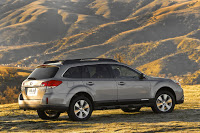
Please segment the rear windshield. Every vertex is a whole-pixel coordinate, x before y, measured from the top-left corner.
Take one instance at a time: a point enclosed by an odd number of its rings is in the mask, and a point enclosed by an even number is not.
[[[41,79],[45,79],[54,77],[57,72],[59,68],[57,67],[40,67],[36,68],[29,76],[28,79],[36,80]]]

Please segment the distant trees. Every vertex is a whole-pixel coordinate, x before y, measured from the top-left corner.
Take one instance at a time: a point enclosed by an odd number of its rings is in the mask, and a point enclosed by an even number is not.
[[[16,88],[17,87],[11,88],[12,87],[8,87],[2,92],[4,93],[0,93],[0,104],[12,103],[17,102],[17,100],[19,92]]]
[[[13,68],[6,68],[6,73],[11,77],[13,77],[18,76],[17,71],[17,69]]]
[[[25,78],[20,75],[18,75],[17,70],[16,68],[6,68],[4,71],[0,71],[0,104],[12,103],[17,102],[17,99],[20,92],[21,84],[24,79]]]
[[[6,68],[5,71],[0,71],[0,77],[3,79],[8,79],[14,77],[19,76],[17,73],[17,69],[13,68]]]

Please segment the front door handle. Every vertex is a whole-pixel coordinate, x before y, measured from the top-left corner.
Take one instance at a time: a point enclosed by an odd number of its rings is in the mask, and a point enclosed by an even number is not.
[[[87,85],[91,86],[95,84],[92,82],[87,82],[86,85]]]
[[[123,82],[119,82],[118,85],[125,85],[125,83]]]

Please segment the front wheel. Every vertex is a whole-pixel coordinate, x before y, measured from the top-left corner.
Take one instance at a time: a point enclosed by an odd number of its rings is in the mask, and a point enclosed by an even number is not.
[[[48,120],[56,119],[60,116],[60,112],[49,110],[37,110],[38,115],[41,119]]]
[[[93,110],[92,103],[87,97],[83,96],[78,96],[74,98],[73,98],[71,102],[69,107],[68,114],[69,118],[74,121],[84,121],[90,118],[91,115]]]
[[[175,104],[175,98],[170,92],[166,91],[161,91],[156,95],[155,100],[153,106],[151,107],[154,112],[157,113],[169,113],[173,111]]]

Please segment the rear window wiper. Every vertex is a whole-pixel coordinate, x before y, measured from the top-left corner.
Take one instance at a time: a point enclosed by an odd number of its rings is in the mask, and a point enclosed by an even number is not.
[[[32,77],[27,78],[31,80],[36,80],[36,78]]]

